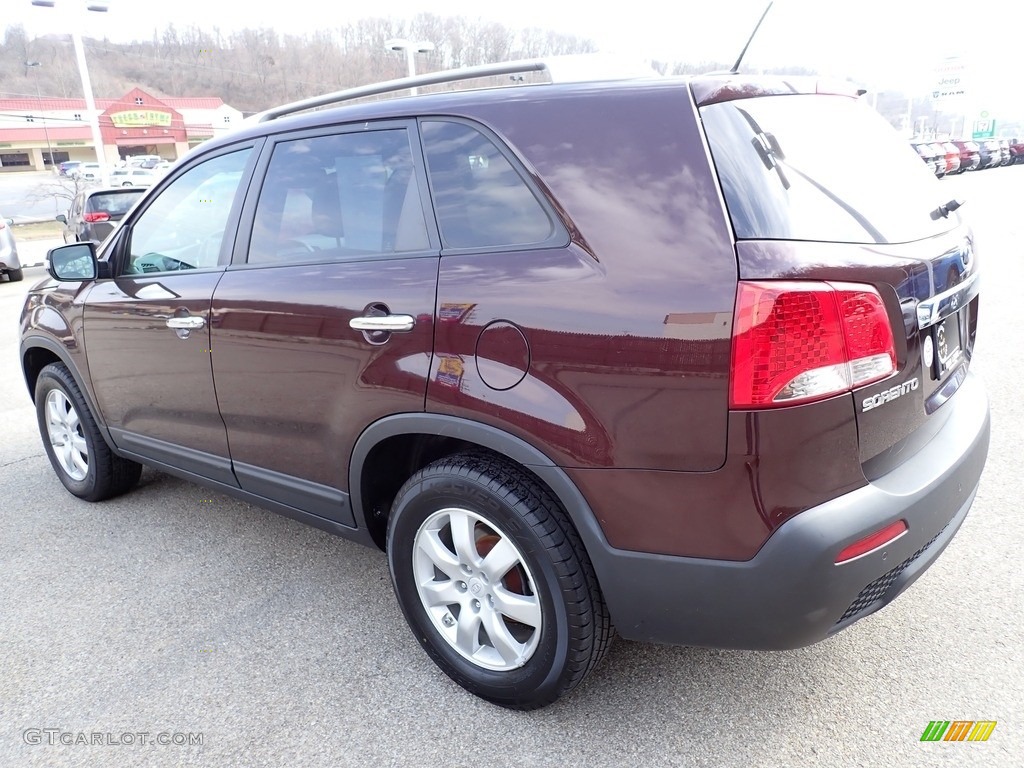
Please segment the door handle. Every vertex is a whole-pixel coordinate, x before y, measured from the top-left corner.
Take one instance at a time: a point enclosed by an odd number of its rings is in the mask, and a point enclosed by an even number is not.
[[[204,327],[205,323],[205,319],[201,317],[189,316],[187,317],[174,317],[166,319],[166,326],[173,329],[180,330],[195,330]]]
[[[363,316],[352,318],[349,323],[351,329],[366,332],[408,332],[413,330],[415,323],[414,317],[407,315],[382,315],[380,316]]]

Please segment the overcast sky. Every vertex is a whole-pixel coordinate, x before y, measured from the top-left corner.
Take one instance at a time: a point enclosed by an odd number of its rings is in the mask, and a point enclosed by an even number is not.
[[[733,61],[768,2],[761,0],[720,0],[716,3],[687,0],[624,0],[607,2],[564,0],[518,0],[514,2],[487,2],[483,0],[446,0],[433,4],[418,0],[376,0],[372,3],[328,3],[318,0],[247,3],[211,0],[110,0],[108,14],[88,13],[79,24],[84,34],[119,41],[151,38],[155,27],[192,25],[229,31],[245,27],[270,27],[282,33],[304,33],[335,27],[365,16],[409,17],[422,12],[499,21],[513,28],[538,27],[590,38],[603,50],[671,61]],[[873,89],[912,88],[923,93],[931,90],[935,67],[946,56],[961,56],[970,67],[968,86],[983,106],[992,107],[997,101],[1024,114],[1020,83],[1011,82],[1011,73],[1020,70],[1022,0],[988,0],[982,4],[958,0],[845,0],[776,0],[747,56],[751,64],[767,67],[796,64],[841,77],[851,76]],[[57,0],[55,9],[31,7],[30,0],[5,0],[5,23],[23,24],[31,35],[67,31],[75,8],[85,6],[85,0]]]

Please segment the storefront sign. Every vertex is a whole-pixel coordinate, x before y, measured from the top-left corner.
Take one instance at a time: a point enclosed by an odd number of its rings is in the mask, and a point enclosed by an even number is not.
[[[82,141],[56,141],[55,144],[57,146],[86,146],[88,142]]]
[[[171,113],[152,110],[131,110],[113,113],[109,115],[113,125],[118,128],[142,127],[146,126],[171,127]]]

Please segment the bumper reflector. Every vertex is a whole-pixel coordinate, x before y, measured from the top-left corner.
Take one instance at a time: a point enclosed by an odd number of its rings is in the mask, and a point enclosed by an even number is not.
[[[859,558],[889,544],[902,536],[909,530],[905,521],[899,520],[852,544],[840,552],[835,561],[837,565]]]

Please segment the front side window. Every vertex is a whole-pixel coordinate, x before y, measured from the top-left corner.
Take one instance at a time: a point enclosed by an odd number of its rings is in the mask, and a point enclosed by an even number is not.
[[[245,149],[216,157],[191,168],[166,187],[133,224],[129,242],[129,254],[125,274],[137,274],[211,268],[222,262],[221,255],[225,245],[224,236],[231,210],[251,149]]]
[[[401,128],[375,131],[327,135],[282,142],[274,148],[255,213],[248,263],[256,264],[355,259],[426,250],[430,245],[407,130]]]
[[[556,234],[552,221],[529,187],[509,161],[485,135],[465,123],[451,121],[425,120],[422,124],[423,143],[442,240],[447,248],[482,248],[500,246],[521,246],[542,244]]]

